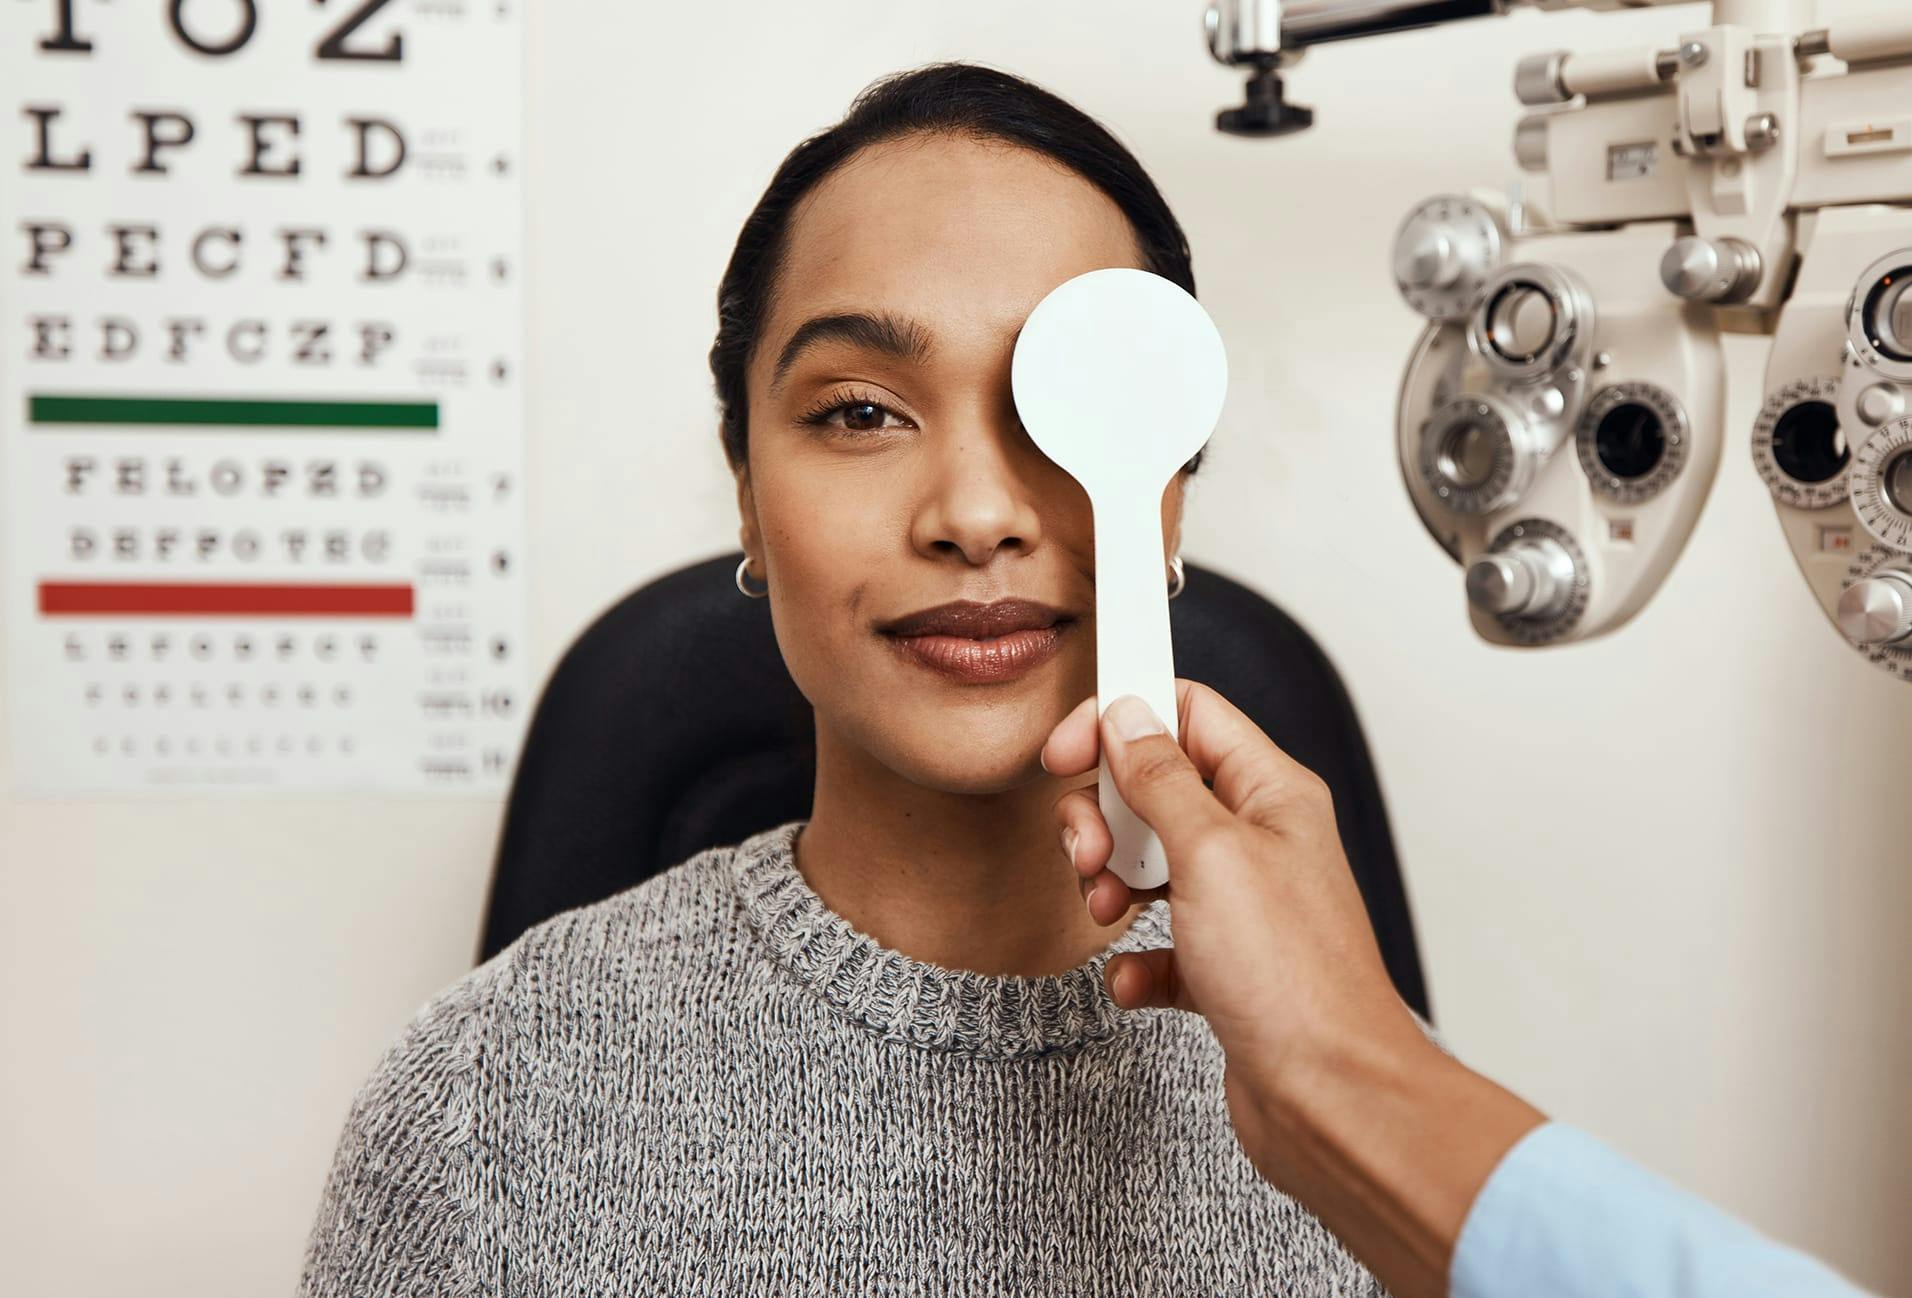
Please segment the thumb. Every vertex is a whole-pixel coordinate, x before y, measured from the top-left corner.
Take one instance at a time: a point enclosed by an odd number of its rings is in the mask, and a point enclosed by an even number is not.
[[[1171,865],[1190,856],[1197,841],[1232,819],[1163,723],[1143,699],[1130,693],[1111,702],[1101,717],[1101,736],[1104,754],[1118,792],[1126,805],[1159,836]]]

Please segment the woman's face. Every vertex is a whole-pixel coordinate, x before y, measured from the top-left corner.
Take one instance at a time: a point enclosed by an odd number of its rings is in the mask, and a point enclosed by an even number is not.
[[[1060,283],[1095,268],[1142,266],[1131,225],[1116,204],[1087,181],[1028,149],[965,137],[915,136],[862,150],[816,187],[794,212],[773,304],[747,373],[749,467],[738,475],[743,544],[767,588],[779,646],[795,682],[816,710],[818,725],[918,785],[971,794],[997,792],[1043,777],[1037,755],[1052,726],[1095,687],[1092,522],[1089,498],[1072,477],[1043,455],[1018,422],[1010,382],[1014,338],[1032,308]],[[993,645],[975,643],[976,625],[917,638],[888,629],[897,620],[956,600],[985,604],[1013,598],[1049,605],[1059,619],[1053,629],[1022,630]],[[1164,564],[1178,542],[1183,474],[1163,496]]]

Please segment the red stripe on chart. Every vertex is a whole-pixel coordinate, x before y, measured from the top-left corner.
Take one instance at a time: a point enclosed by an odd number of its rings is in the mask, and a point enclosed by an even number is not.
[[[38,586],[38,610],[43,615],[115,615],[184,616],[217,615],[411,617],[414,611],[414,587],[409,584],[334,584],[41,582]]]

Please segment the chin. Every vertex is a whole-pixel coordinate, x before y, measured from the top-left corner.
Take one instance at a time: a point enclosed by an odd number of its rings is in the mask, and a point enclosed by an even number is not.
[[[1025,760],[957,763],[933,763],[927,759],[921,764],[899,764],[896,769],[918,785],[947,793],[977,796],[998,794],[1022,787],[1044,776],[1033,748]]]
[[[848,675],[839,669],[829,689],[810,694],[821,718],[833,713],[837,732],[880,764],[919,787],[982,797],[1028,786],[1047,777],[1040,764],[1040,752],[1052,731],[1073,706],[1069,686],[1027,678],[997,687],[952,687],[913,667],[900,681],[891,672],[876,670],[854,676],[867,687],[845,694]],[[1065,681],[1086,676],[1093,690],[1093,663],[1060,674]]]
[[[890,732],[884,745],[874,750],[889,767],[915,784],[945,792],[979,796],[1009,791],[1045,777],[1038,758],[1050,727],[1032,710],[1026,721],[1013,725],[952,725],[947,716]]]

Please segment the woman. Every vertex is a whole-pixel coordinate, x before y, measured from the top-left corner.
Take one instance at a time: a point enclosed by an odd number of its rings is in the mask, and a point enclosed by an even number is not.
[[[747,551],[738,585],[768,598],[784,661],[816,713],[817,771],[813,816],[698,855],[638,887],[543,923],[424,1007],[354,1100],[309,1246],[301,1290],[310,1295],[744,1293],[1376,1293],[1379,1286],[1312,1217],[1261,1181],[1232,1135],[1221,1051],[1202,1019],[1174,1011],[1117,1009],[1100,976],[1111,953],[1167,945],[1166,903],[1152,902],[1110,932],[1087,914],[1051,809],[1071,787],[1038,764],[1046,735],[1094,686],[1091,514],[1086,494],[1018,426],[1008,377],[1016,330],[1051,288],[1095,267],[1139,266],[1194,290],[1186,239],[1151,180],[1118,141],[1071,106],[1016,78],[971,65],[937,65],[887,79],[862,94],[841,123],[793,150],[744,226],[719,292],[719,331],[711,356]],[[1171,576],[1189,463],[1163,497],[1164,581]]]

